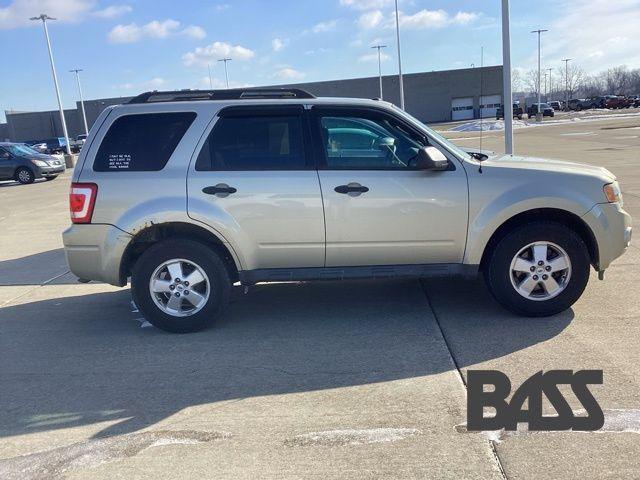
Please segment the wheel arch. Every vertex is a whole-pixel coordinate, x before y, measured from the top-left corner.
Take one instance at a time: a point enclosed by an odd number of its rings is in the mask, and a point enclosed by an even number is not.
[[[169,222],[167,223],[154,224],[136,233],[127,246],[121,260],[120,269],[120,276],[121,284],[125,284],[138,258],[151,246],[166,239],[185,239],[199,241],[219,254],[227,269],[232,282],[238,281],[238,273],[240,266],[235,256],[229,246],[213,233],[203,227],[185,222]]]
[[[529,210],[516,214],[501,224],[492,234],[484,248],[480,264],[481,271],[486,265],[491,253],[500,240],[510,231],[519,226],[538,220],[551,221],[555,221],[570,228],[576,232],[586,244],[591,262],[593,267],[598,271],[599,255],[598,244],[595,235],[589,226],[577,215],[568,211],[554,208],[539,208]]]

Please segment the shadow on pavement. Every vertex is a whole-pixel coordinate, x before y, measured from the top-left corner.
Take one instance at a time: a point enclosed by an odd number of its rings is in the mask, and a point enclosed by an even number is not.
[[[208,331],[185,335],[169,335],[153,328],[140,328],[139,314],[131,311],[129,291],[71,296],[12,306],[0,310],[0,357],[2,388],[0,395],[0,437],[113,421],[118,422],[96,434],[97,438],[132,432],[155,424],[187,407],[243,398],[346,387],[431,375],[452,370],[451,360],[418,281],[379,281],[375,282],[332,282],[309,284],[274,284],[255,287],[247,296],[237,295],[226,316]],[[481,347],[466,361],[479,362],[546,340],[560,333],[571,322],[571,314],[545,321],[541,328],[529,328],[530,320],[511,317],[489,300],[463,297],[456,300],[461,305],[473,300],[476,317],[459,317],[459,330],[475,329],[484,321],[485,337],[501,340]],[[440,286],[454,286],[455,282],[440,282]],[[472,335],[467,342],[482,341]]]
[[[46,281],[51,279],[68,271],[68,268],[63,247],[51,250],[34,254],[19,258],[7,260],[0,260],[0,286],[17,285],[39,285]],[[75,278],[69,277],[69,283],[76,283]]]

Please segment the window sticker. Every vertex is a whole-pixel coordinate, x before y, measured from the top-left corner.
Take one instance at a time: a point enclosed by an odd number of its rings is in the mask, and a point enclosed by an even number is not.
[[[131,154],[110,154],[108,157],[108,169],[113,170],[121,170],[130,168],[131,160]]]

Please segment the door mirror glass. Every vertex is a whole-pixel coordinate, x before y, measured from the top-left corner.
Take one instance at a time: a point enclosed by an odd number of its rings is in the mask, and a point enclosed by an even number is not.
[[[426,170],[442,171],[447,169],[449,165],[448,160],[445,155],[436,148],[432,146],[428,146],[418,149],[417,166],[419,169]]]

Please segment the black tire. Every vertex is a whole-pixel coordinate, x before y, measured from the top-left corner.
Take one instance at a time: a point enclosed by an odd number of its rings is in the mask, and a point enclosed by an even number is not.
[[[579,235],[571,229],[559,223],[539,221],[527,224],[517,228],[503,237],[497,244],[491,253],[483,272],[488,289],[497,301],[508,310],[519,315],[530,317],[543,317],[557,314],[571,307],[579,298],[583,292],[589,279],[590,259],[587,247]],[[511,282],[511,262],[519,251],[530,244],[539,241],[552,242],[563,249],[567,254],[571,263],[571,275],[563,291],[556,296],[544,301],[531,300],[519,294]]]
[[[15,178],[19,183],[24,184],[32,184],[35,180],[35,175],[32,170],[26,167],[21,167],[16,170],[15,174]]]
[[[215,251],[201,243],[189,240],[178,239],[162,241],[147,249],[137,261],[133,269],[131,283],[132,296],[140,311],[148,321],[158,328],[173,333],[186,333],[198,331],[210,326],[217,317],[224,311],[228,304],[231,288],[231,284],[228,271],[224,263]],[[166,313],[157,306],[152,296],[149,286],[151,278],[155,270],[165,262],[173,259],[182,259],[193,262],[201,267],[209,279],[209,297],[203,308],[190,316],[176,316]]]
[[[51,176],[45,177],[46,181],[51,181],[57,178],[57,175],[53,176]]]

